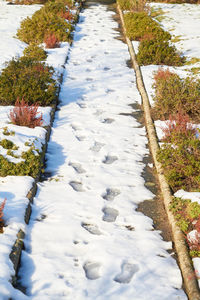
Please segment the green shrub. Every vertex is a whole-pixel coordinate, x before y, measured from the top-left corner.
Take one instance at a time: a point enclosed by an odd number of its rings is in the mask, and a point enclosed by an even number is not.
[[[168,41],[160,40],[156,39],[146,39],[141,41],[139,47],[138,51],[137,58],[139,65],[147,65],[152,64],[161,65],[180,66],[183,64],[184,60],[177,51],[175,47],[176,46],[170,46]]]
[[[32,59],[36,61],[43,61],[47,58],[47,54],[46,51],[37,45],[35,44],[30,44],[29,46],[25,48],[24,53],[23,51],[24,56]]]
[[[15,0],[11,2],[17,5],[26,5],[39,4],[43,4],[47,2],[49,0]],[[10,0],[5,0],[8,1],[10,2]]]
[[[159,39],[159,41],[166,41],[170,39],[171,39],[171,35],[167,32],[164,31],[160,26],[160,25],[144,12],[132,13],[134,12],[129,12],[124,15],[124,19],[126,30],[127,35],[130,40],[140,40],[148,37],[148,39]]]
[[[131,2],[133,1],[129,0],[117,0],[117,2],[122,10],[131,10],[132,7]]]
[[[27,151],[28,152],[23,152],[21,157],[25,160],[15,164],[15,163],[9,161],[2,155],[0,155],[0,166],[1,164],[0,172],[0,176],[4,177],[9,175],[16,176],[31,176],[35,178],[39,173],[41,166],[41,156],[40,154],[36,155],[34,153],[35,150],[32,148]]]
[[[147,1],[145,0],[117,0],[117,2],[122,10],[128,10],[136,12],[147,11],[149,10],[149,8],[147,4]]]
[[[193,120],[200,120],[200,79],[188,77],[184,79],[180,78],[177,74],[173,73],[168,70],[159,69],[156,73],[154,77],[155,81],[153,86],[155,89],[154,103],[152,111],[155,119],[168,119],[171,112],[175,113],[181,108],[183,112],[188,114]]]
[[[66,7],[65,7],[64,3],[56,1],[58,2],[47,2],[41,9],[37,11],[33,14],[32,18],[28,17],[20,23],[21,25],[17,33],[17,37],[24,42],[29,44],[34,43],[38,44],[43,42],[45,35],[49,32],[55,34],[57,38],[61,41],[71,41],[71,33],[73,26],[69,23],[64,20],[58,13],[66,11]]]
[[[199,206],[198,202],[192,202],[188,204],[187,209],[186,211],[189,218],[192,219],[197,219],[200,215],[200,204]]]
[[[189,191],[196,190],[200,190],[200,140],[196,136],[193,130],[188,129],[189,133],[185,134],[184,131],[180,132],[176,132],[172,133],[170,139],[168,138],[166,142],[163,143],[157,154],[158,161],[162,164],[165,176],[171,188],[175,191],[179,189],[185,189]]]
[[[53,68],[45,65],[44,63],[38,62],[26,57],[23,57],[19,59],[13,59],[8,63],[6,68],[2,72],[0,76],[0,100],[1,104],[6,105],[14,105],[17,98],[21,99],[26,98],[27,103],[30,105],[37,102],[39,105],[44,106],[51,104],[55,98],[57,93],[57,88],[55,80],[52,78],[53,72]]]
[[[199,257],[200,255],[200,241],[199,237],[200,233],[200,206],[198,202],[191,202],[191,200],[187,199],[177,198],[179,197],[173,197],[171,202],[169,208],[172,212],[174,216],[177,221],[177,223],[176,223],[184,233],[189,248],[189,252],[191,257]],[[195,232],[193,232],[193,238],[191,239],[188,235],[188,233],[192,231],[195,230]]]

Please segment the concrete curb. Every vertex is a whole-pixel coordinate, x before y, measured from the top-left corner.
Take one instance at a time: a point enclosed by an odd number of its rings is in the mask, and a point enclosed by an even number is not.
[[[26,196],[28,198],[29,202],[26,209],[24,219],[25,223],[28,224],[29,222],[32,210],[31,205],[35,196],[37,192],[37,182],[39,182],[41,174],[42,167],[45,159],[45,155],[49,139],[50,139],[51,132],[51,128],[53,124],[54,119],[58,100],[55,100],[53,104],[52,103],[52,108],[50,116],[50,123],[51,124],[46,127],[46,132],[45,143],[42,150],[41,157],[41,165],[39,173],[35,179],[33,183],[32,187]],[[14,287],[17,286],[17,275],[20,264],[22,251],[24,248],[24,243],[25,233],[20,229],[17,235],[17,238],[12,248],[12,250],[9,256],[9,257],[13,264],[13,266],[15,273],[11,278],[11,282]],[[78,21],[78,17],[84,3],[84,0],[81,0],[80,3],[79,7],[77,9],[77,23]],[[63,74],[64,73],[62,73],[59,80],[60,84],[59,83],[58,94],[59,96],[60,89],[63,79]],[[68,54],[67,54],[65,62],[66,63],[68,59]],[[70,45],[71,47],[72,43],[72,41]],[[64,66],[63,68],[63,72],[64,72]]]
[[[189,299],[192,300],[200,300],[200,292],[194,270],[191,258],[190,258],[184,236],[180,229],[176,224],[176,221],[173,215],[169,209],[169,205],[172,199],[172,197],[169,186],[163,174],[163,170],[161,164],[157,161],[156,154],[159,148],[158,142],[155,129],[154,124],[151,117],[149,100],[144,84],[141,71],[139,66],[137,62],[135,52],[132,43],[126,35],[126,31],[122,12],[118,4],[117,6],[118,12],[119,12],[127,45],[128,45],[129,50],[131,58],[136,75],[137,86],[142,98],[146,128],[148,136],[150,148],[153,158],[156,169],[163,198],[166,212],[167,212],[168,219],[172,229],[173,239],[178,258],[179,265],[181,270],[186,292]]]

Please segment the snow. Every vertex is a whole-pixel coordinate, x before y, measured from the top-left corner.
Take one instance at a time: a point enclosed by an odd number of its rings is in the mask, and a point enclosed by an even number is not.
[[[10,61],[13,57],[17,57],[21,56],[24,50],[27,45],[19,40],[15,37],[18,29],[22,20],[29,16],[30,17],[36,10],[40,9],[41,5],[9,5],[5,0],[0,0],[0,34],[1,38],[0,49],[0,70],[5,67],[5,62]]]
[[[0,280],[0,295],[2,300],[7,299],[10,295],[11,290],[13,290],[15,295],[21,294],[11,286],[9,280],[14,273],[13,267],[11,262],[9,259],[9,255],[16,239],[16,235],[20,229],[25,230],[24,215],[28,202],[28,200],[26,196],[31,188],[34,181],[33,178],[26,176],[18,176],[20,177],[12,176],[8,176],[0,179],[0,191],[1,203],[6,197],[6,204],[4,210],[4,218],[6,225],[4,229],[4,233],[0,237],[1,239],[0,256],[1,273]]]
[[[143,159],[148,153],[145,130],[131,115],[134,110],[130,105],[141,101],[136,85],[134,72],[126,66],[126,61],[129,57],[127,46],[117,39],[116,24],[112,19],[113,13],[107,12],[105,7],[97,4],[82,12],[74,36],[74,41],[65,70],[60,95],[59,109],[56,114],[51,137],[47,151],[46,180],[38,184],[38,191],[34,200],[32,217],[27,230],[25,243],[26,249],[22,254],[21,284],[27,288],[27,299],[120,299],[187,299],[181,287],[182,283],[180,271],[175,261],[167,251],[172,247],[172,243],[163,241],[158,231],[154,230],[152,220],[136,210],[137,204],[147,199],[153,200],[154,196],[144,185],[144,180],[141,175],[144,168]],[[22,299],[15,295],[15,300]]]

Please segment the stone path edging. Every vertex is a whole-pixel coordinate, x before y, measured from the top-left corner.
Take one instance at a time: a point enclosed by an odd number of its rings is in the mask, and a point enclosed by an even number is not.
[[[118,4],[117,8],[119,12],[125,37],[129,50],[131,58],[136,75],[137,86],[142,98],[146,128],[148,136],[150,148],[152,154],[158,177],[161,190],[163,197],[165,207],[170,225],[171,225],[174,243],[178,257],[179,266],[181,270],[186,291],[189,300],[200,300],[200,292],[194,270],[191,258],[190,258],[184,236],[180,228],[176,225],[176,221],[173,215],[169,209],[169,205],[172,199],[170,188],[163,173],[162,165],[157,161],[156,154],[159,148],[158,142],[154,125],[153,121],[151,117],[150,108],[150,104],[148,96],[145,88],[141,71],[136,59],[136,56],[134,48],[130,40],[126,35],[126,31],[122,12]]]

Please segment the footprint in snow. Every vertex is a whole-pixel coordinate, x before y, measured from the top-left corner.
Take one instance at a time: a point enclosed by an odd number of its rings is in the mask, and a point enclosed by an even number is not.
[[[120,190],[116,188],[107,188],[106,191],[106,193],[102,195],[103,199],[110,201],[114,200],[114,198],[120,194]]]
[[[101,264],[97,262],[91,262],[90,261],[86,262],[83,266],[84,272],[85,270],[85,275],[87,278],[87,279],[91,280],[95,280],[99,278],[100,276],[100,270]]]
[[[103,221],[110,222],[115,222],[116,219],[119,214],[118,210],[115,209],[111,207],[104,207],[102,211],[104,212]]]
[[[105,144],[98,142],[95,141],[94,145],[89,149],[94,152],[99,152],[101,149]]]
[[[124,262],[121,266],[121,273],[117,275],[114,279],[115,282],[116,280],[116,282],[125,284],[130,283],[131,280],[134,274],[139,271],[139,269],[138,265],[127,262]]]
[[[111,118],[107,118],[103,120],[102,123],[109,124],[113,123],[115,120]]]
[[[69,185],[77,192],[84,192],[83,186],[81,182],[74,181],[70,181],[72,182],[69,182]]]
[[[89,224],[89,223],[82,222],[81,226],[85,229],[90,233],[96,235],[101,235],[102,233],[99,229],[97,225],[93,224]]]
[[[105,91],[107,94],[112,93],[116,91],[112,89],[108,89]]]
[[[81,165],[82,164],[77,163],[69,162],[69,166],[72,166],[77,173],[81,174],[86,172]]]
[[[81,108],[86,108],[88,106],[83,102],[77,102],[76,104]]]
[[[76,136],[77,140],[79,141],[83,141],[87,138],[84,136]]]
[[[81,130],[81,126],[77,124],[73,123],[74,124],[71,124],[72,129],[75,131]]]
[[[118,157],[116,156],[107,155],[103,161],[102,162],[106,164],[111,164],[117,160],[118,160]]]

